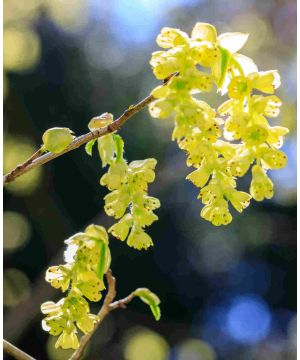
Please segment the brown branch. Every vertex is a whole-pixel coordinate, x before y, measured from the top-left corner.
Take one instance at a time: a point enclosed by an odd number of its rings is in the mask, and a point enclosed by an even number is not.
[[[18,360],[35,360],[35,359],[9,342],[7,340],[3,339],[3,350],[8,354]]]
[[[124,309],[129,302],[131,302],[136,295],[135,295],[133,291],[131,294],[130,294],[126,297],[122,299],[118,300],[114,302],[109,305],[110,311],[114,310],[118,308],[122,308]]]
[[[125,298],[114,302],[113,301],[116,295],[116,280],[113,276],[111,270],[109,270],[106,275],[108,286],[108,291],[103,304],[98,314],[98,320],[93,330],[89,333],[81,337],[79,348],[73,353],[69,360],[78,360],[82,357],[84,350],[91,338],[94,334],[105,317],[113,310],[120,308],[125,308],[128,303],[135,297],[134,292],[129,295]]]
[[[93,131],[75,138],[69,146],[60,153],[55,153],[49,152],[43,155],[39,156],[35,156],[40,150],[34,154],[26,161],[22,164],[19,165],[9,173],[4,176],[3,181],[4,186],[9,183],[13,181],[18,177],[26,173],[32,169],[42,165],[66,153],[78,148],[88,142],[92,140],[113,132],[117,131],[124,123],[134,115],[144,108],[149,104],[155,99],[152,95],[149,95],[139,103],[135,105],[130,106],[121,116],[112,123],[107,126]]]
[[[35,153],[34,153],[23,163],[16,166],[11,172],[4,176],[4,185],[12,181],[21,174],[23,173],[22,171],[27,168],[31,165],[33,161],[40,157],[43,153],[43,152],[40,147]]]
[[[134,115],[140,111],[156,99],[151,95],[149,95],[141,101],[135,105],[131,105],[128,109],[126,109],[122,115],[112,123],[107,126],[93,131],[75,138],[69,146],[61,152],[55,154],[51,152],[41,155],[41,150],[39,150],[35,153],[26,161],[22,164],[19,165],[9,173],[4,176],[3,181],[4,186],[9,183],[13,181],[18,177],[26,173],[32,169],[42,165],[66,153],[76,149],[88,142],[94,139],[101,137],[105,135],[119,130],[122,125]],[[163,81],[163,86],[168,84],[171,79],[175,76],[178,76],[178,72],[172,74]]]

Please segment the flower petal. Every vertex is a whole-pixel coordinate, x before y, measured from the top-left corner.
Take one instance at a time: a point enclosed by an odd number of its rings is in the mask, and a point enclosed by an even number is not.
[[[212,42],[216,42],[217,38],[217,33],[216,29],[213,25],[206,23],[196,23],[196,24],[193,29],[191,35],[192,39],[196,39],[208,41]]]
[[[244,33],[235,32],[233,33],[227,33],[221,34],[218,38],[219,43],[222,47],[226,49],[232,53],[234,53],[238,51],[243,47],[247,40],[249,35]]]

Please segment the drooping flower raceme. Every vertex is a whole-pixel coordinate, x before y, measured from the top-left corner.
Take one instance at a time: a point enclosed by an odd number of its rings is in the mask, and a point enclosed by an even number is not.
[[[77,328],[86,333],[92,330],[97,319],[97,316],[90,313],[88,301],[96,302],[101,299],[101,291],[105,289],[103,278],[109,267],[111,259],[107,232],[104,227],[96,225],[91,225],[82,233],[77,233],[65,241],[67,248],[65,252],[65,259],[66,263],[64,265],[52,266],[46,271],[46,280],[55,288],[60,289],[63,293],[67,292],[67,295],[56,303],[49,301],[42,304],[41,309],[46,316],[42,323],[43,329],[52,335],[59,336],[55,346],[65,348],[78,348],[79,344],[77,336]]]
[[[104,197],[105,203],[104,209],[107,215],[113,217],[119,221],[112,226],[107,230],[114,236],[122,241],[127,240],[129,246],[139,250],[148,248],[154,244],[151,238],[145,231],[144,228],[150,225],[159,218],[152,212],[159,207],[160,203],[158,199],[148,195],[148,184],[153,182],[155,178],[155,174],[154,170],[157,162],[154,158],[133,161],[128,164],[123,155],[124,143],[120,136],[115,134],[108,134],[98,139],[98,147],[99,153],[103,166],[109,165],[108,171],[100,178],[100,184],[107,187],[111,192]],[[93,118],[89,124],[91,130],[108,125],[113,121],[113,116],[106,113],[97,118]]]
[[[42,313],[46,315],[42,322],[42,328],[53,336],[59,336],[54,347],[66,349],[72,348],[75,349],[79,348],[78,330],[85,334],[93,330],[96,323],[99,319],[98,315],[91,314],[88,301],[97,302],[102,298],[102,292],[105,288],[104,281],[104,276],[107,272],[111,262],[111,258],[108,235],[104,227],[97,225],[91,225],[86,228],[84,232],[78,233],[66,240],[67,247],[64,255],[66,264],[49,267],[46,272],[46,281],[50,283],[54,288],[59,289],[67,295],[56,303],[51,301],[44,302],[41,306]],[[152,313],[156,320],[160,320],[160,299],[152,292],[146,288],[138,288],[131,294],[135,297],[138,297],[149,306]]]
[[[171,28],[163,28],[157,39],[158,45],[166,50],[154,52],[150,61],[156,79],[172,78],[166,84],[155,88],[151,94],[157,99],[149,105],[150,115],[156,118],[165,118],[174,114],[175,124],[172,139],[177,140],[179,147],[187,153],[187,165],[197,168],[186,177],[201,189],[199,196],[205,206],[201,212],[201,216],[216,226],[230,224],[232,217],[229,208],[229,203],[240,213],[249,205],[251,197],[258,201],[273,197],[273,183],[267,175],[268,169],[279,169],[286,166],[287,156],[279,149],[282,145],[284,136],[288,133],[288,129],[280,126],[271,126],[267,119],[277,117],[282,102],[273,92],[280,84],[280,78],[277,71],[259,72],[252,59],[238,53],[247,40],[248,35],[240,33],[227,33],[217,36],[217,31],[211,24],[197,23],[190,36],[180,30]],[[229,99],[219,106],[217,111],[194,95],[206,92],[211,92],[214,88],[223,95],[228,94]],[[244,176],[252,165],[252,180],[249,193],[237,190],[236,178]]]

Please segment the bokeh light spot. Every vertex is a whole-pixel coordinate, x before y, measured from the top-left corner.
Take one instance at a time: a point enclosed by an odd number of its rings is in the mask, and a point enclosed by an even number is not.
[[[35,32],[26,27],[22,28],[10,27],[5,27],[3,35],[3,44],[4,48],[3,57],[3,61],[4,69],[8,71],[19,72],[25,71],[30,69],[35,66],[38,62],[40,58],[41,49],[40,42],[39,38]]]
[[[4,153],[4,173],[7,173],[26,160],[37,150],[29,139],[24,137],[13,137],[9,136],[4,139],[4,145],[3,143]],[[42,169],[43,168],[39,167],[34,169],[23,175],[7,185],[6,185],[5,189],[15,194],[20,196],[29,195],[35,191],[39,184],[41,177]]]
[[[216,358],[216,354],[213,348],[207,343],[198,339],[189,339],[185,341],[176,349],[176,354],[175,359],[178,360],[215,360]]]
[[[3,7],[3,15],[4,25],[9,24],[13,22],[20,22],[31,21],[35,18],[38,13],[39,7],[42,0],[26,0],[26,7],[24,1],[16,0],[8,0],[10,1],[5,1],[5,5]]]
[[[240,296],[235,299],[227,315],[226,328],[232,338],[237,342],[243,344],[254,344],[266,337],[269,333],[271,322],[271,315],[267,305],[261,298],[253,296]]]
[[[3,242],[4,252],[11,252],[16,250],[25,245],[30,235],[31,230],[29,223],[25,217],[21,214],[16,212],[10,211],[5,211],[3,215],[3,227],[4,231]]]
[[[169,347],[165,339],[159,334],[153,331],[146,328],[141,327],[137,327],[132,329],[125,335],[124,346],[124,356],[126,360],[165,360],[169,351]]]
[[[70,31],[78,31],[82,29],[87,23],[88,17],[87,4],[86,0],[44,0],[44,4],[47,12],[53,22],[63,29]]]
[[[13,268],[4,271],[3,278],[3,304],[10,307],[14,307],[28,298],[30,294],[30,282],[28,278],[24,273],[17,269]]]
[[[234,17],[233,21],[231,23],[231,28],[239,32],[249,33],[250,35],[248,40],[244,48],[253,54],[254,54],[262,47],[269,43],[272,39],[272,31],[269,24],[262,17],[255,13],[248,11],[247,13],[243,13],[238,15]]]

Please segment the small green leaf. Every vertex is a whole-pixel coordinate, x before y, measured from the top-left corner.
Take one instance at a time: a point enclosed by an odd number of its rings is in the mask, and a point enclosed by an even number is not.
[[[161,317],[161,313],[160,308],[158,305],[150,305],[150,308],[154,317],[156,321],[159,321]]]
[[[134,294],[140,298],[141,300],[149,306],[154,316],[154,317],[157,321],[160,319],[161,315],[160,306],[159,308],[160,300],[157,295],[146,288],[140,288],[136,290],[135,290]]]
[[[124,142],[121,137],[120,135],[114,134],[114,138],[116,149],[116,161],[118,162],[122,160],[123,158],[124,146]]]
[[[218,85],[219,89],[223,85],[227,71],[229,62],[231,55],[229,51],[219,46],[220,51],[221,55],[220,72],[218,80]]]
[[[97,270],[97,274],[98,278],[102,280],[104,273],[105,266],[106,262],[106,246],[104,242],[102,241],[100,241],[99,244],[100,248],[99,253],[100,251],[100,257],[98,266]]]
[[[85,150],[88,155],[92,156],[92,149],[97,139],[94,139],[90,141],[85,145]]]

